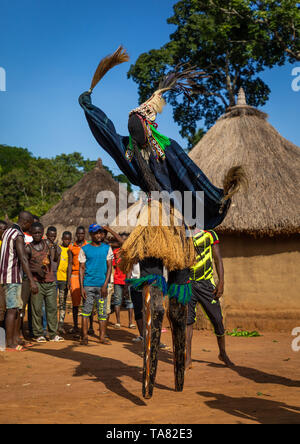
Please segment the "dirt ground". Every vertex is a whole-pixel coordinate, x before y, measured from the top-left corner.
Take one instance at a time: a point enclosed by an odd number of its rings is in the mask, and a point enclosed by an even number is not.
[[[87,348],[70,338],[63,343],[38,344],[24,353],[0,352],[0,424],[44,424],[53,423],[84,424],[88,423],[105,424],[133,424],[256,423],[263,424],[300,423],[300,352],[292,352],[291,345],[293,337],[288,334],[267,333],[257,338],[243,338],[227,337],[228,354],[236,365],[233,369],[226,368],[218,361],[216,340],[210,332],[195,331],[193,342],[193,368],[186,372],[185,387],[182,393],[175,393],[171,351],[161,351],[154,396],[150,401],[143,400],[141,393],[142,361],[141,355],[142,347],[131,342],[137,331],[126,328],[126,313],[122,312],[122,330],[116,330],[109,324],[108,332],[113,344],[109,346],[97,344],[97,337],[91,337]],[[169,327],[162,335],[162,341],[171,347],[171,333]]]

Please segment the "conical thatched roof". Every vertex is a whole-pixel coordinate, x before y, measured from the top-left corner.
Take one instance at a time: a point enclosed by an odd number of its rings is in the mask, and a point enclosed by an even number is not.
[[[300,148],[282,137],[273,126],[267,122],[267,115],[247,105],[242,90],[237,105],[229,109],[206,134],[192,150],[189,155],[215,185],[222,187],[225,172],[234,165],[243,165],[249,181],[248,193],[241,191],[234,196],[232,204],[227,216],[222,224],[218,228],[218,232],[236,233],[237,232],[255,235],[271,235],[300,233],[300,197],[299,193],[300,177]]]
[[[99,192],[106,190],[111,191],[116,195],[117,209],[117,213],[119,206],[119,185],[103,167],[101,159],[99,159],[96,166],[89,172],[84,175],[75,185],[64,193],[60,202],[50,209],[41,219],[41,221],[45,227],[52,225],[56,226],[60,234],[64,230],[75,231],[76,227],[83,225],[86,229],[91,224],[96,222],[96,218],[97,212],[102,205],[96,202],[96,198]]]

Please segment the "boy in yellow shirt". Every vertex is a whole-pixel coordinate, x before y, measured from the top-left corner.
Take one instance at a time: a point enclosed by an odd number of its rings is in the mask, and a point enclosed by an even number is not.
[[[58,248],[59,252],[59,256],[57,268],[57,285],[59,292],[59,321],[58,332],[61,334],[65,334],[64,325],[65,316],[66,312],[66,304],[68,292],[68,278],[67,274],[69,258],[68,253],[70,243],[72,239],[72,235],[69,231],[65,231],[62,236],[62,244]]]

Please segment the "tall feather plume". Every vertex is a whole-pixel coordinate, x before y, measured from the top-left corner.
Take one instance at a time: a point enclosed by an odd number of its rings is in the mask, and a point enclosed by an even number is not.
[[[157,90],[161,93],[171,90],[175,92],[182,93],[190,100],[192,94],[196,94],[200,92],[199,89],[199,80],[211,77],[203,71],[197,71],[195,67],[184,67],[187,65],[179,64],[162,79]]]
[[[108,71],[114,67],[122,63],[129,61],[129,56],[125,49],[121,46],[119,46],[117,50],[112,54],[105,57],[101,60],[96,70],[92,80],[90,90],[88,91],[92,92],[95,87]]]

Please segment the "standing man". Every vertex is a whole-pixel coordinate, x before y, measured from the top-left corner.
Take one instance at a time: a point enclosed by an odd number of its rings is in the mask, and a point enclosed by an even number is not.
[[[26,251],[29,261],[30,268],[38,287],[38,293],[32,294],[31,299],[33,333],[37,343],[45,343],[46,339],[43,333],[43,323],[42,319],[43,309],[43,303],[45,305],[47,324],[50,341],[57,342],[62,342],[64,339],[57,334],[58,325],[57,316],[57,300],[56,281],[51,264],[58,261],[58,255],[56,246],[49,243],[43,239],[44,229],[41,223],[37,222],[32,224],[31,231],[33,241],[26,246]]]
[[[57,231],[56,227],[52,226],[51,226],[47,228],[46,237],[46,242],[49,247],[55,249],[56,247],[57,251],[57,255],[58,253],[58,247],[56,242],[55,242],[57,235]],[[46,337],[47,333],[47,320],[46,313],[45,302],[43,302],[42,311],[43,309],[43,324],[44,334]],[[56,281],[57,267],[57,263],[51,260],[51,270],[53,271],[55,279]]]
[[[89,232],[91,237],[92,242],[82,247],[79,254],[80,271],[79,273],[81,293],[84,302],[82,310],[82,344],[88,345],[88,321],[93,309],[94,303],[96,303],[99,323],[100,343],[105,344],[110,344],[110,341],[106,338],[107,314],[106,306],[107,289],[112,269],[113,252],[110,246],[104,241],[108,232],[114,236],[119,242],[120,236],[108,227],[102,227],[96,224],[92,224],[89,228]]]
[[[57,231],[56,227],[52,226],[49,226],[46,233],[46,242],[49,247],[55,249],[56,247],[57,251],[57,254],[59,254],[59,251],[57,243],[55,242],[57,237]],[[52,262],[51,264],[51,268],[54,274],[56,280],[57,269],[58,263],[56,262]]]
[[[71,329],[70,333],[78,335],[80,331],[78,327],[78,320],[79,308],[81,304],[81,294],[79,278],[79,262],[78,258],[80,250],[83,246],[87,245],[87,241],[85,239],[85,229],[82,225],[76,228],[75,241],[69,245],[68,258],[68,268],[67,272],[68,280],[68,287],[70,291],[71,295],[72,302],[73,322],[74,327]]]
[[[0,286],[0,326],[2,326],[2,324],[5,318],[6,306],[5,298],[5,294],[3,289],[1,285]],[[0,220],[0,250],[1,252],[2,236],[4,232],[7,228],[7,223],[5,222],[6,221]]]
[[[59,323],[58,332],[61,334],[65,334],[64,325],[66,310],[66,304],[68,292],[68,282],[67,275],[69,256],[69,246],[72,239],[72,235],[70,231],[65,231],[62,235],[62,244],[58,248],[59,252],[58,256],[57,269],[57,285],[59,292]]]
[[[1,247],[2,241],[2,237],[5,230],[7,229],[8,225],[6,221],[2,220],[0,220],[0,249]]]
[[[28,323],[29,337],[31,338],[33,337],[32,322],[31,303],[31,299],[30,284],[25,273],[24,273],[23,277],[21,298],[22,296],[23,307],[21,315],[21,330],[20,328],[21,341],[25,344],[26,338],[24,322],[25,320],[26,308],[27,310],[27,317]],[[25,238],[25,243],[26,245],[32,242],[33,240],[30,232],[24,232]],[[33,223],[40,221],[38,216],[33,215]],[[46,319],[44,315],[45,320],[43,320],[45,329],[47,328]],[[27,344],[28,347],[31,344]],[[45,310],[42,312],[45,313]]]
[[[223,295],[224,289],[224,268],[219,246],[219,240],[217,234],[212,230],[207,231],[203,230],[197,230],[194,235],[193,240],[196,253],[196,264],[191,268],[190,279],[192,282],[192,297],[188,306],[187,329],[186,369],[192,368],[191,348],[193,332],[193,325],[196,320],[196,304],[200,304],[204,312],[213,325],[219,348],[219,359],[228,366],[234,365],[227,355],[225,347],[225,332],[221,307],[219,299]],[[214,260],[218,277],[218,285],[215,284],[213,276],[213,260]]]
[[[22,351],[23,347],[18,344],[20,327],[20,315],[23,305],[21,295],[23,274],[23,270],[29,279],[31,292],[36,295],[38,288],[31,272],[25,250],[24,239],[24,232],[29,230],[33,222],[32,214],[26,211],[22,211],[19,216],[17,224],[14,224],[3,233],[0,257],[0,282],[4,289],[7,310],[5,324],[6,328],[7,346],[7,351]]]

